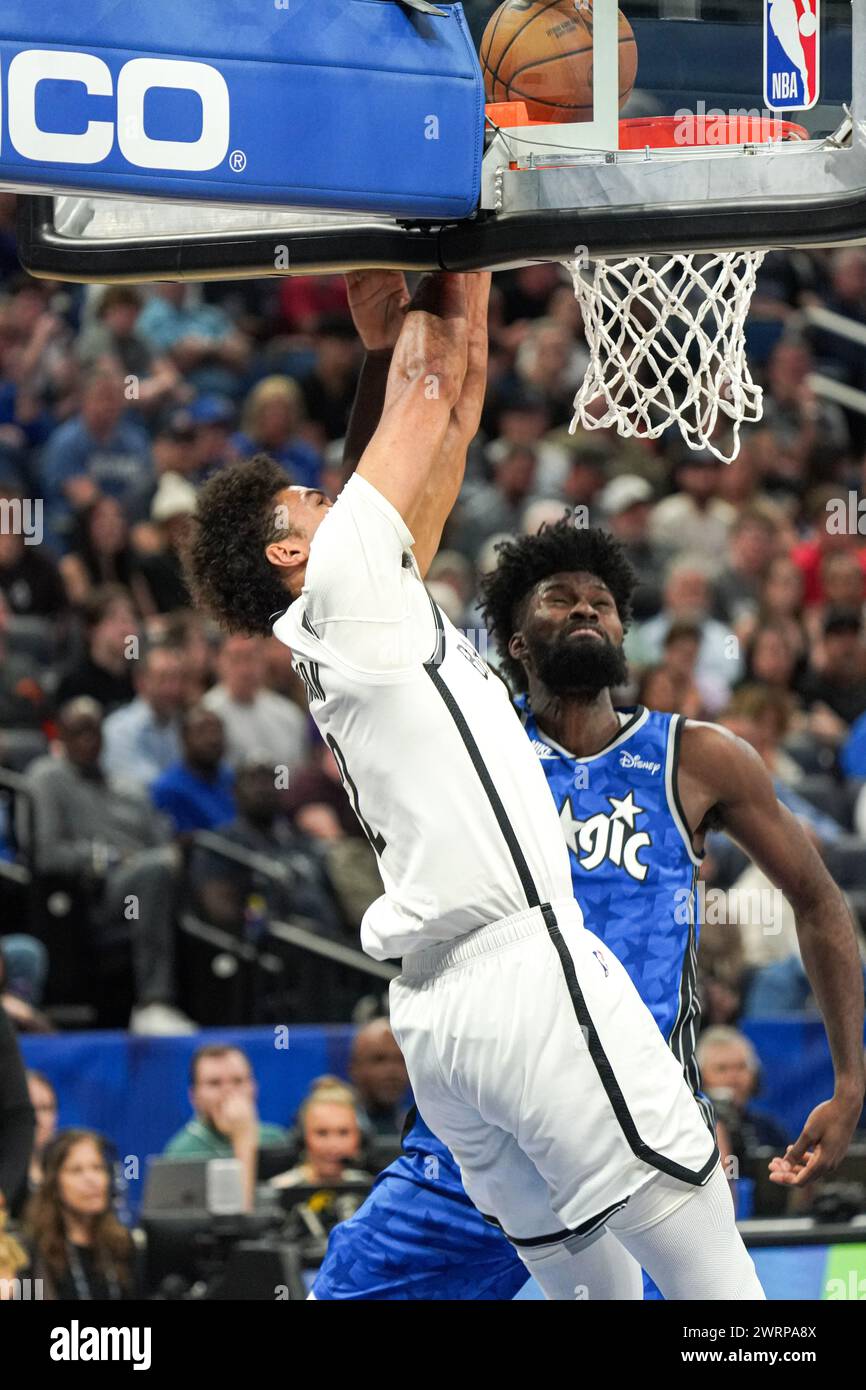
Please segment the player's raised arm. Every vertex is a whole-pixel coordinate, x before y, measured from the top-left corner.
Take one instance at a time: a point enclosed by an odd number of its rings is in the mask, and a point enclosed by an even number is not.
[[[797,819],[778,800],[765,765],[749,745],[725,731],[710,725],[688,724],[683,733],[680,781],[692,780],[717,798],[712,808],[724,828],[783,894],[793,909],[804,967],[822,1013],[833,1060],[835,1085],[834,1096],[811,1112],[800,1136],[783,1157],[772,1160],[771,1175],[778,1183],[802,1186],[835,1167],[845,1155],[862,1109],[864,1093],[863,1029],[864,1025],[863,976],[853,923],[844,898]]]
[[[486,329],[490,276],[443,273],[424,277],[407,311],[391,364],[381,421],[356,470],[397,509],[415,538],[418,561],[423,573],[433,555],[460,485],[469,440],[477,429],[486,373]]]
[[[365,354],[345,439],[343,455],[344,481],[354,471],[378,427],[383,410],[392,357],[404,322],[404,312],[411,299],[404,274],[400,271],[372,269],[346,273],[345,279],[352,318],[365,350]]]

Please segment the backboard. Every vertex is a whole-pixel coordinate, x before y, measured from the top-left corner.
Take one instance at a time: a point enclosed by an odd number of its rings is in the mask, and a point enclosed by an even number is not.
[[[22,0],[11,0],[12,18],[0,17],[0,186],[23,190],[20,241],[25,264],[35,274],[99,281],[277,275],[379,265],[418,270],[500,268],[542,260],[680,251],[866,242],[866,0],[621,0],[637,43],[638,75],[626,107],[619,111],[616,6],[577,0],[555,7],[554,20],[568,24],[571,10],[593,22],[593,118],[578,123],[528,124],[519,109],[486,105],[477,45],[496,3],[441,4],[442,16],[421,14],[392,0],[277,0],[268,15],[257,0],[210,0],[177,10],[172,0],[145,0],[93,21],[83,0],[49,0],[29,14]],[[633,123],[658,117],[673,118],[664,148]],[[799,139],[766,138],[782,119],[799,127]],[[194,95],[166,89],[171,64]],[[98,125],[104,143],[88,151],[79,142]],[[63,55],[73,45],[82,64],[74,78]],[[204,66],[217,75],[202,82],[187,70]],[[72,139],[67,158],[58,155],[57,135]],[[532,0],[511,0],[533,18]]]

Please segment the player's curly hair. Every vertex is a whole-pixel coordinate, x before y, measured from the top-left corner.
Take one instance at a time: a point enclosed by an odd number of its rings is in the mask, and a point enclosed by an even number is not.
[[[523,666],[508,653],[509,640],[520,626],[523,604],[537,584],[551,575],[562,572],[588,572],[602,580],[613,595],[624,628],[628,627],[632,614],[632,599],[637,583],[636,575],[620,543],[608,533],[598,528],[577,528],[570,513],[557,522],[543,525],[537,534],[509,540],[497,546],[498,564],[480,583],[482,606],[488,628],[500,657],[503,672],[514,691],[525,691],[527,683]]]
[[[291,481],[277,463],[264,453],[249,461],[228,466],[214,475],[200,490],[192,531],[183,553],[184,574],[195,605],[212,614],[226,631],[254,635],[270,635],[273,615],[286,609],[291,597],[264,553],[267,545],[291,533],[279,525],[275,498]]]

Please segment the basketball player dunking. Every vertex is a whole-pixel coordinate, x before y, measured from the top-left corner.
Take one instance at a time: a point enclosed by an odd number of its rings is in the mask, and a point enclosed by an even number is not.
[[[582,1246],[605,1228],[645,1267],[666,1298],[763,1298],[753,1265],[738,1233],[718,1151],[683,1071],[615,955],[585,928],[572,889],[568,854],[544,774],[504,686],[429,598],[422,582],[462,483],[468,445],[478,430],[486,382],[488,274],[425,276],[405,316],[390,366],[381,420],[353,475],[333,506],[321,493],[294,487],[267,457],[220,472],[202,490],[187,570],[197,599],[231,629],[274,633],[290,646],[311,696],[311,712],[334,754],[357,814],[378,855],[385,891],[364,916],[361,944],[376,959],[402,958],[402,973],[391,985],[391,1019],[421,1113],[455,1156],[474,1206],[497,1221],[549,1297],[573,1297]]]
[[[621,959],[696,1093],[699,1081],[693,1050],[700,1017],[695,988],[696,921],[695,888],[702,839],[707,828],[721,826],[763,867],[795,907],[804,960],[828,1022],[837,1083],[835,1097],[810,1115],[799,1140],[771,1167],[776,1181],[801,1186],[835,1167],[847,1149],[862,1103],[861,1038],[863,1003],[854,932],[843,898],[799,825],[777,801],[766,769],[750,748],[721,729],[642,709],[614,710],[609,689],[625,682],[622,636],[629,617],[635,578],[615,542],[599,531],[576,530],[568,520],[503,547],[498,567],[484,584],[489,628],[507,668],[528,737],[547,777],[570,853],[573,884],[587,926]],[[525,1270],[507,1241],[475,1212],[462,1190],[459,1169],[444,1146],[417,1117],[405,1137],[404,1153],[387,1169],[358,1213],[334,1232],[313,1290],[316,1299],[511,1299],[525,1281]],[[572,1275],[591,1300],[602,1286],[619,1298],[642,1296],[641,1273],[608,1232],[572,1266]],[[612,1282],[612,1260],[623,1273],[619,1284]]]

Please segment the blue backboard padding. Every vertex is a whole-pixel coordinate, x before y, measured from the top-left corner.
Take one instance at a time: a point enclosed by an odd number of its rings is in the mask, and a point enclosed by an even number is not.
[[[88,189],[110,193],[387,213],[398,218],[464,218],[477,210],[483,149],[484,91],[479,62],[460,5],[450,5],[444,18],[418,14],[388,0],[284,0],[202,0],[190,5],[164,0],[133,6],[108,0],[5,0],[0,17],[0,72],[2,100],[0,127],[0,181]],[[148,57],[208,63],[223,76],[230,96],[230,135],[225,159],[213,169],[193,173],[136,167],[123,156],[115,136],[111,152],[99,164],[37,163],[21,156],[10,141],[7,81],[11,61],[28,48],[92,54],[108,66],[115,95],[120,71],[131,59]],[[36,90],[36,119],[41,130],[79,135],[90,121],[116,121],[116,96],[89,96],[82,84],[44,80]],[[150,92],[144,107],[146,133],[150,139],[195,142],[201,133],[202,105],[196,94],[159,88]]]

